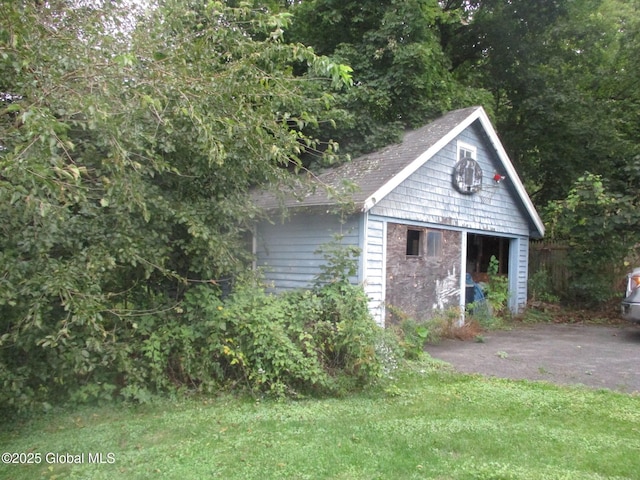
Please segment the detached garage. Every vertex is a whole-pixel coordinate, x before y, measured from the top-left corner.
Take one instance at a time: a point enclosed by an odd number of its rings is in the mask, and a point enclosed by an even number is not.
[[[465,306],[466,277],[468,272],[477,281],[484,280],[491,255],[500,261],[500,273],[508,275],[510,292],[509,307],[515,312],[524,307],[527,301],[528,251],[530,239],[544,236],[544,226],[484,110],[479,106],[451,112],[419,129],[406,133],[401,143],[364,156],[319,175],[313,181],[319,186],[285,197],[284,205],[290,212],[284,221],[277,221],[280,205],[275,194],[266,192],[256,195],[256,202],[274,215],[274,222],[263,222],[257,225],[254,246],[257,266],[264,270],[266,279],[276,291],[310,287],[323,261],[317,250],[337,233],[343,234],[343,243],[361,248],[358,275],[351,281],[363,284],[370,300],[370,310],[380,326],[392,321],[391,310],[398,309],[417,319],[428,319],[434,311]],[[348,209],[336,207],[343,195],[349,195]],[[334,191],[328,195],[326,186]]]

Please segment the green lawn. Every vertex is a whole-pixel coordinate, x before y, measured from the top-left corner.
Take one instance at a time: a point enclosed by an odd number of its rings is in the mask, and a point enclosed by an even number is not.
[[[202,398],[133,407],[84,408],[57,413],[5,429],[0,435],[1,451],[41,454],[40,465],[0,465],[0,479],[70,478],[103,479],[125,478],[129,479],[164,478],[185,480],[214,478],[233,479],[402,479],[425,478],[448,479],[565,479],[639,478],[640,474],[640,398],[607,391],[560,387],[538,383],[516,382],[453,374],[445,368],[423,364],[405,371],[386,392],[372,392],[342,399],[310,400],[287,402],[241,400],[229,396],[208,400]],[[47,453],[85,455],[80,465],[52,463]],[[88,463],[89,454],[103,453],[103,463]]]

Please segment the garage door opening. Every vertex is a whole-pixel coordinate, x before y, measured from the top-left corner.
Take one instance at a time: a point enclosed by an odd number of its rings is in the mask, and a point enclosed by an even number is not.
[[[510,239],[508,238],[476,234],[468,234],[467,249],[467,273],[470,273],[475,283],[488,282],[488,270],[491,257],[495,256],[499,263],[499,268],[498,273],[502,275],[508,275],[509,271],[509,256]]]

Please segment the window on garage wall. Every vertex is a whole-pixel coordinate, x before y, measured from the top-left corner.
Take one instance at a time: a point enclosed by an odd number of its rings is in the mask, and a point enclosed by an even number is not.
[[[425,253],[427,258],[431,258],[440,257],[442,250],[442,232],[435,230],[428,230],[407,228],[406,256],[411,257],[420,257]],[[425,238],[426,240],[426,249],[425,246]]]
[[[423,243],[423,230],[411,229],[407,229],[407,236],[406,255],[412,257],[417,257],[421,256],[421,252]]]
[[[442,250],[442,232],[429,230],[427,233],[427,257],[433,258],[441,256]]]

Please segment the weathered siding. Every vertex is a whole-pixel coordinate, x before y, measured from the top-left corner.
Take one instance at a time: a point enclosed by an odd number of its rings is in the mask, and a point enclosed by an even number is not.
[[[477,123],[469,127],[444,147],[408,178],[371,209],[370,215],[401,223],[412,223],[437,226],[459,232],[479,233],[510,238],[509,276],[510,280],[510,306],[515,312],[526,305],[527,285],[528,240],[530,225],[526,211],[508,177],[497,184],[493,178],[495,174],[505,175],[485,132]],[[476,194],[466,195],[460,193],[453,187],[452,176],[458,153],[457,149],[459,142],[476,147],[476,160],[481,167],[483,173],[482,190]],[[399,300],[398,287],[390,284],[392,261],[387,259],[386,303],[392,305]],[[425,309],[431,300],[421,297],[418,309]],[[394,268],[407,268],[406,262]],[[447,274],[454,275],[450,268]],[[463,254],[460,246],[459,255]]]
[[[517,193],[508,178],[497,184],[493,179],[494,173],[505,174],[492,152],[494,151],[482,129],[476,123],[464,131],[371,209],[370,214],[434,224],[438,224],[479,231],[528,236],[530,227],[526,211],[519,201]],[[457,144],[458,140],[477,147],[477,160],[483,171],[482,192],[470,195],[462,195],[452,186],[452,173],[457,160]]]
[[[364,278],[364,285],[365,291],[369,299],[369,309],[374,317],[378,325],[384,326],[385,306],[385,268],[386,246],[386,223],[381,219],[372,218],[365,214],[365,222],[366,240],[364,250],[364,259],[365,263]]]
[[[400,312],[417,320],[424,320],[430,318],[434,312],[460,306],[460,295],[461,233],[449,230],[427,229],[417,226],[392,223],[387,223],[386,292],[386,302],[388,306],[385,323],[388,325],[399,321],[395,313]],[[423,240],[419,256],[407,256],[407,232],[408,228],[423,232]],[[427,252],[427,232],[439,233],[441,237],[441,247],[436,255],[430,257]]]
[[[510,250],[511,259],[509,273],[511,297],[509,306],[512,311],[516,312],[520,311],[526,307],[527,299],[528,273],[529,239],[525,238],[516,238],[511,241]]]
[[[387,179],[382,189],[364,201],[364,213],[352,217],[343,225],[337,216],[316,212],[296,215],[284,223],[274,224],[262,223],[257,227],[256,248],[257,266],[263,269],[267,281],[273,283],[275,291],[310,287],[319,273],[324,260],[321,254],[316,253],[320,246],[331,241],[335,233],[346,234],[342,244],[360,246],[362,250],[357,277],[351,279],[353,283],[362,283],[368,296],[371,313],[380,325],[385,325],[393,306],[418,319],[428,319],[435,311],[465,305],[461,297],[467,265],[468,237],[473,234],[490,236],[509,241],[508,266],[511,310],[518,310],[526,304],[527,286],[528,238],[535,225],[522,197],[522,186],[516,187],[509,177],[497,183],[493,175],[507,175],[499,153],[480,122],[475,122],[450,141],[459,129],[447,136],[436,147],[449,142],[414,172],[415,162],[409,165],[412,175],[397,177],[399,184]],[[454,189],[452,177],[460,141],[469,146],[482,170],[482,189],[475,194],[465,195]],[[442,231],[443,250],[440,258],[407,256],[407,225],[427,230]],[[374,196],[392,190],[374,206]],[[502,257],[503,267],[508,265]]]
[[[321,246],[333,240],[335,234],[343,234],[342,244],[358,246],[360,237],[359,231],[360,223],[356,216],[350,218],[342,225],[338,216],[325,214],[298,214],[282,223],[278,222],[274,224],[263,222],[258,225],[256,235],[257,248],[256,253],[256,266],[263,270],[266,282],[274,285],[273,291],[277,292],[301,288],[307,288],[312,285],[316,276],[321,273],[320,266],[325,262],[322,255],[316,252]],[[352,278],[352,283],[357,283],[360,279]]]

